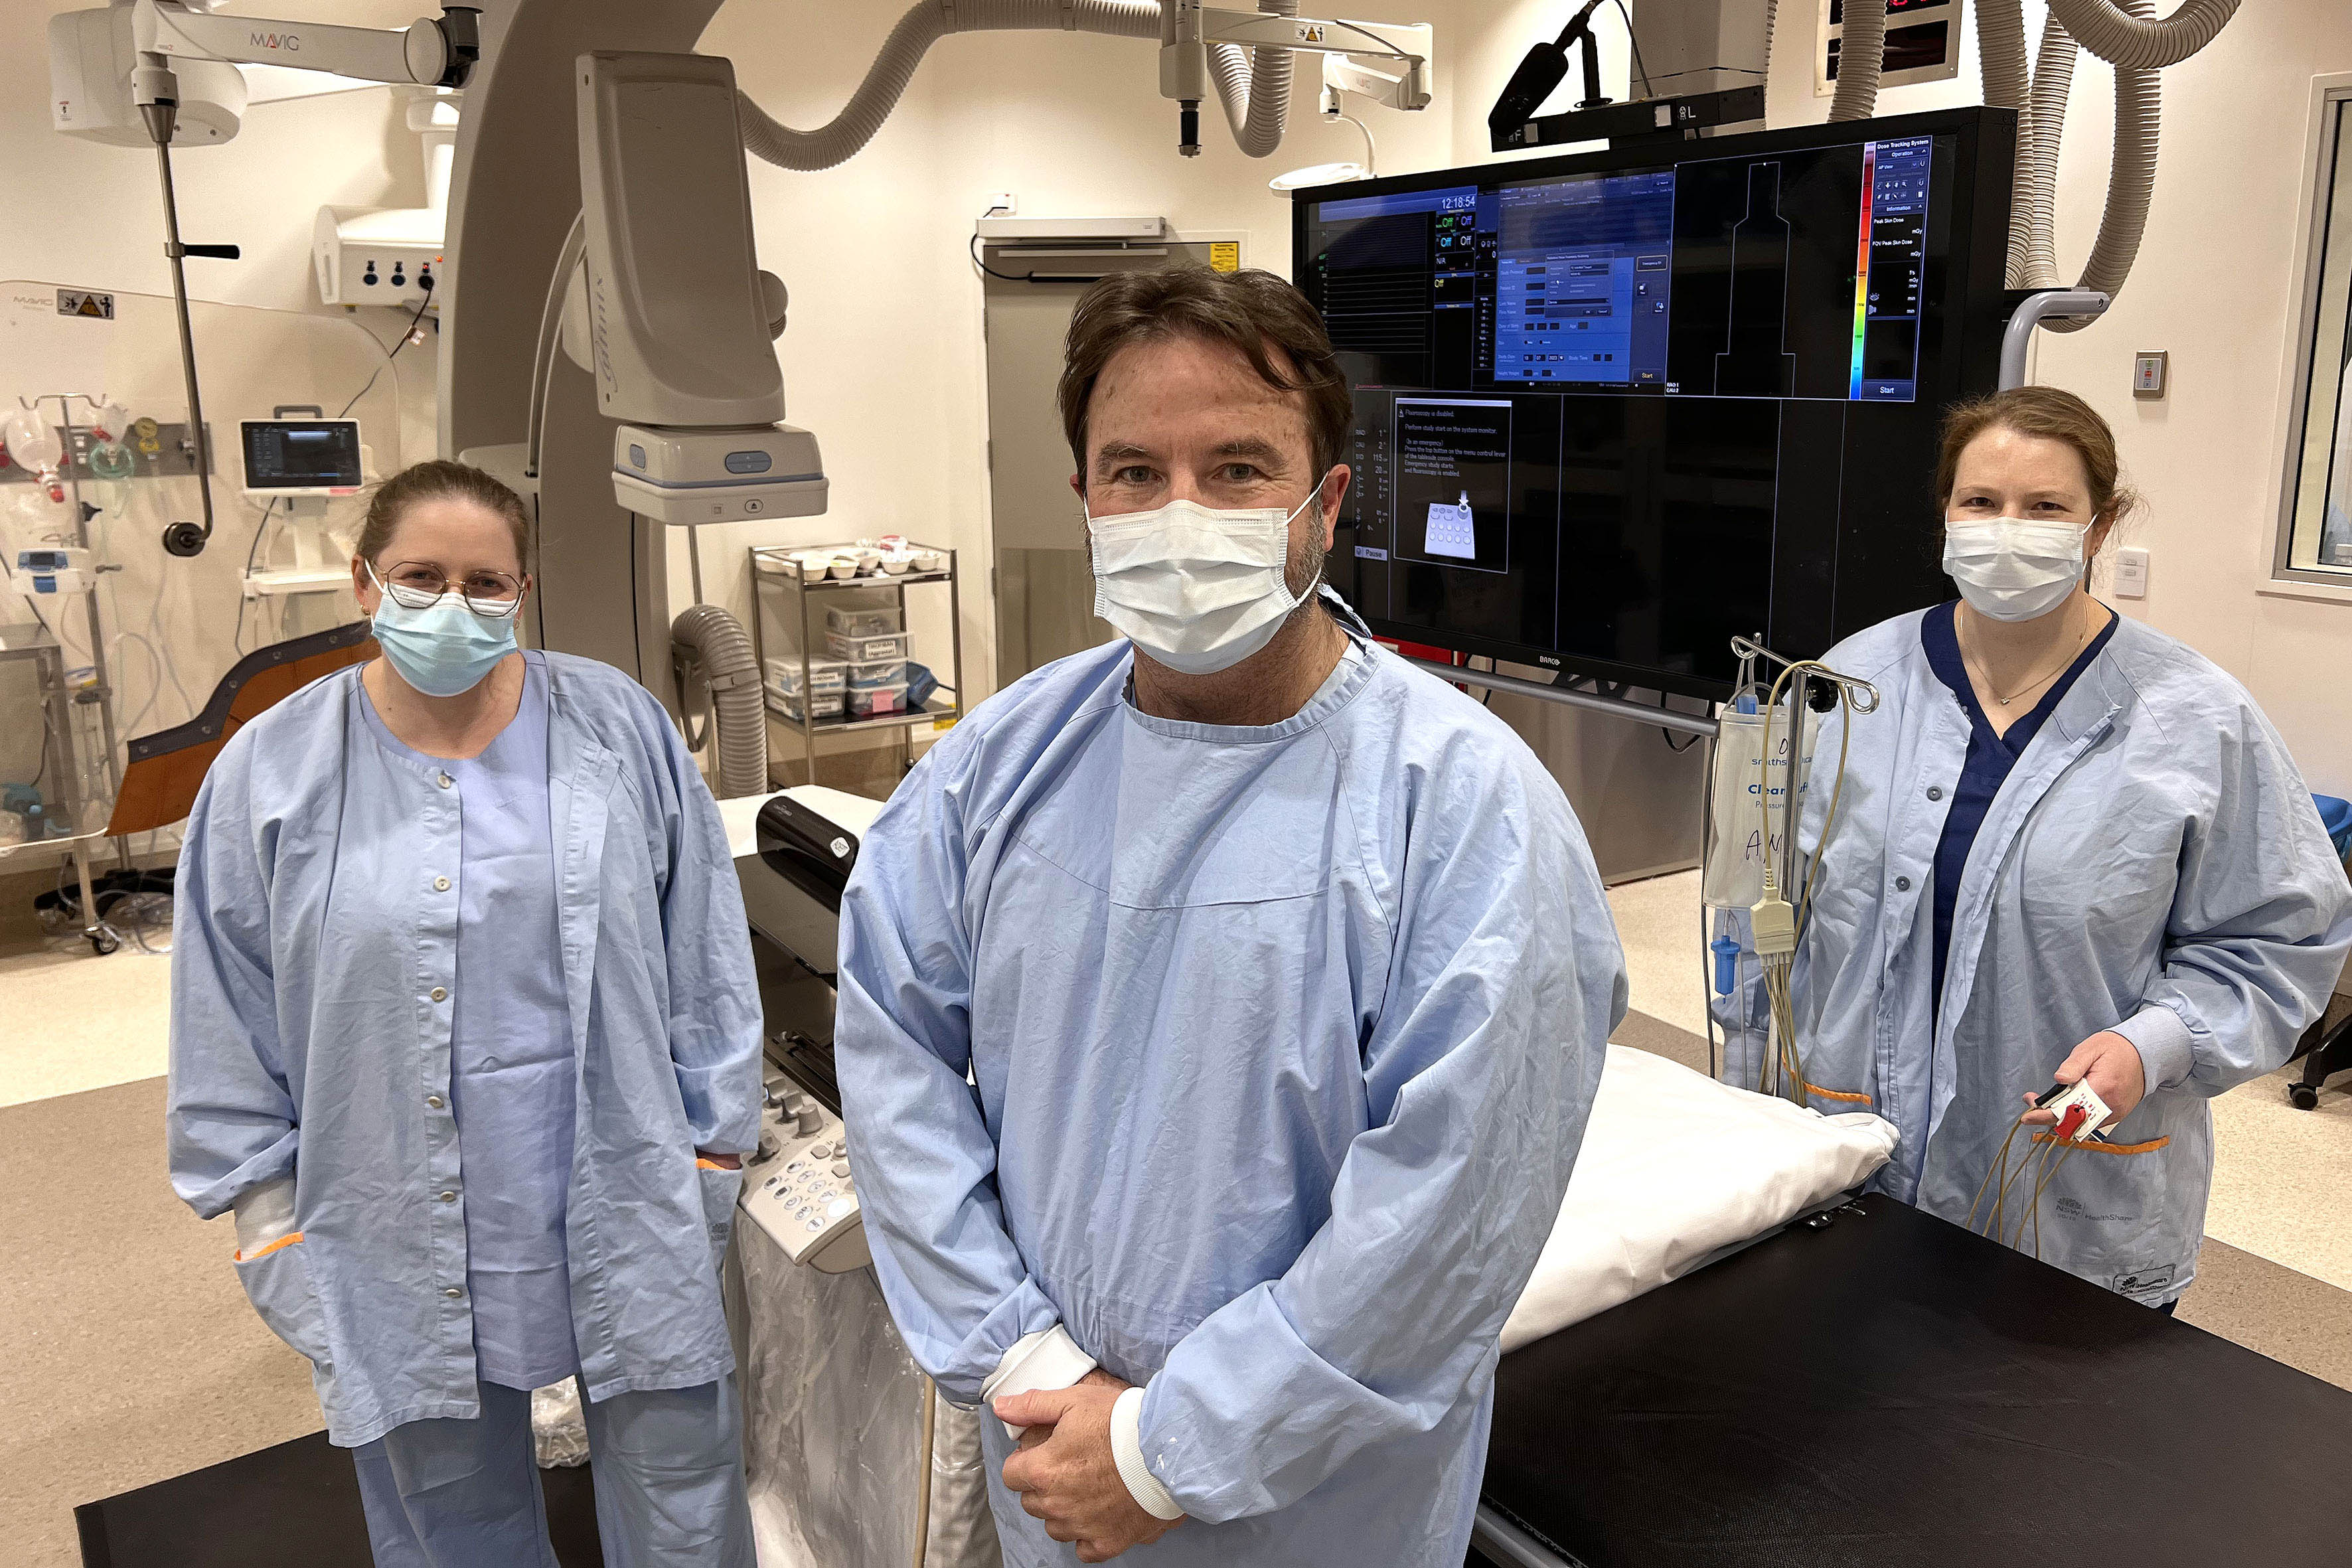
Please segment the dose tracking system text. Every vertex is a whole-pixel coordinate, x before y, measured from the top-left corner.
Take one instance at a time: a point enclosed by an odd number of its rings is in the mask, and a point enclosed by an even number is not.
[[[1730,635],[1764,633],[1821,645],[1882,588],[1922,580],[1907,564],[1859,547],[1839,562],[1839,533],[1909,495],[1905,484],[1868,469],[1930,452],[1937,399],[1956,391],[1954,200],[1968,138],[1950,131],[1888,135],[1881,122],[1669,144],[1685,157],[1613,153],[1564,161],[1618,166],[1529,174],[1512,164],[1317,193],[1300,204],[1297,231],[1299,279],[1325,318],[1355,396],[1351,486],[1330,565],[1333,583],[1384,634],[1710,695],[1728,672]],[[1779,559],[1801,540],[1809,560]]]

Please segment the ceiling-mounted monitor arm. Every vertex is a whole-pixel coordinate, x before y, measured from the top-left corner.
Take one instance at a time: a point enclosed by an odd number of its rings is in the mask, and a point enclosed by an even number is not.
[[[1160,93],[1180,104],[1179,152],[1189,157],[1200,153],[1199,104],[1208,91],[1207,49],[1213,44],[1339,57],[1348,68],[1343,72],[1327,67],[1325,80],[1394,109],[1418,110],[1430,102],[1428,68],[1433,35],[1430,26],[1381,24],[1217,9],[1202,5],[1199,0],[1163,0]]]
[[[463,86],[479,57],[478,8],[446,6],[440,19],[422,18],[402,32],[192,12],[175,0],[135,0],[131,37],[138,56],[131,75],[133,100],[157,151],[159,176],[192,444],[203,521],[173,521],[163,532],[163,548],[176,557],[200,554],[213,534],[212,455],[203,416],[184,263],[186,257],[236,260],[236,246],[184,244],[179,230],[171,151],[179,109],[179,82],[169,63],[175,58],[279,65],[372,80],[455,88]]]
[[[479,56],[478,7],[446,6],[440,18],[422,18],[400,31],[190,11],[176,0],[135,0],[132,37],[142,57],[185,58],[323,71],[369,81],[462,88]]]
[[[2018,304],[2005,329],[2000,356],[1999,389],[2004,391],[2025,384],[2028,353],[2033,331],[2046,318],[2092,318],[2105,313],[2112,300],[2107,293],[2093,290],[2045,290],[2028,295]]]

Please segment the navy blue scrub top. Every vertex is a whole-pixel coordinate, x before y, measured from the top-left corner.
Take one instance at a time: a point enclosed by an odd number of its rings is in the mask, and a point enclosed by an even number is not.
[[[1957,600],[1929,609],[1921,625],[1922,648],[1933,672],[1953,692],[1970,722],[1970,736],[1962,772],[1937,844],[1933,871],[1932,999],[1939,1011],[1953,917],[1964,867],[1981,824],[2012,767],[2072,685],[2111,639],[2118,620],[2115,616],[2029,712],[2013,721],[2004,733],[1996,734],[1975,696],[1958,645],[1955,625]]]

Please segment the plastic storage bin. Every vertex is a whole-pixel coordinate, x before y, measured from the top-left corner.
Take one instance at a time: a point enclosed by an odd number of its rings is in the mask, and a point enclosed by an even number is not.
[[[848,607],[828,606],[826,610],[826,628],[829,634],[847,637],[884,637],[903,634],[904,628],[902,611],[895,607]]]
[[[808,667],[808,676],[813,689],[821,696],[828,691],[839,692],[846,684],[847,666],[840,660],[810,660]],[[798,695],[802,678],[802,664],[797,658],[773,658],[766,661],[768,680],[772,689],[783,695]]]
[[[866,636],[855,636],[828,632],[826,640],[829,653],[836,659],[862,663],[889,660],[903,661],[908,654],[908,637],[903,633]]]
[[[844,716],[844,697],[840,691],[816,693],[814,700],[814,706],[811,717],[817,721],[838,720]],[[780,694],[776,700],[776,707],[783,718],[798,724],[803,719],[798,697]]]
[[[852,663],[846,666],[846,685],[850,690],[871,689],[895,685],[904,688],[907,683],[907,661],[901,658],[863,663]]]
[[[814,718],[839,718],[845,710],[843,695],[846,683],[846,666],[837,661],[811,661],[808,671]],[[767,684],[790,719],[796,722],[802,719],[802,667],[797,659],[772,658],[766,661]]]
[[[893,682],[878,686],[851,688],[846,694],[848,714],[852,719],[902,712],[907,709],[908,684],[903,679]]]

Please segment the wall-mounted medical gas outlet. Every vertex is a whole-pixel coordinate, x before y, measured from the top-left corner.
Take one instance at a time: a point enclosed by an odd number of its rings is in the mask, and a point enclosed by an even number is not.
[[[2168,384],[2168,351],[2137,353],[2134,362],[2133,392],[2136,398],[2146,400],[2159,400],[2166,397]]]
[[[438,215],[426,209],[375,209],[320,207],[313,225],[312,253],[316,280],[322,303],[403,307],[414,310],[430,297],[446,270]]]
[[[1959,68],[1960,26],[1963,0],[1884,0],[1888,15],[1881,87],[1892,87],[1957,79]],[[1827,98],[1834,95],[1843,32],[1843,0],[1819,0],[1815,54],[1815,97]]]

